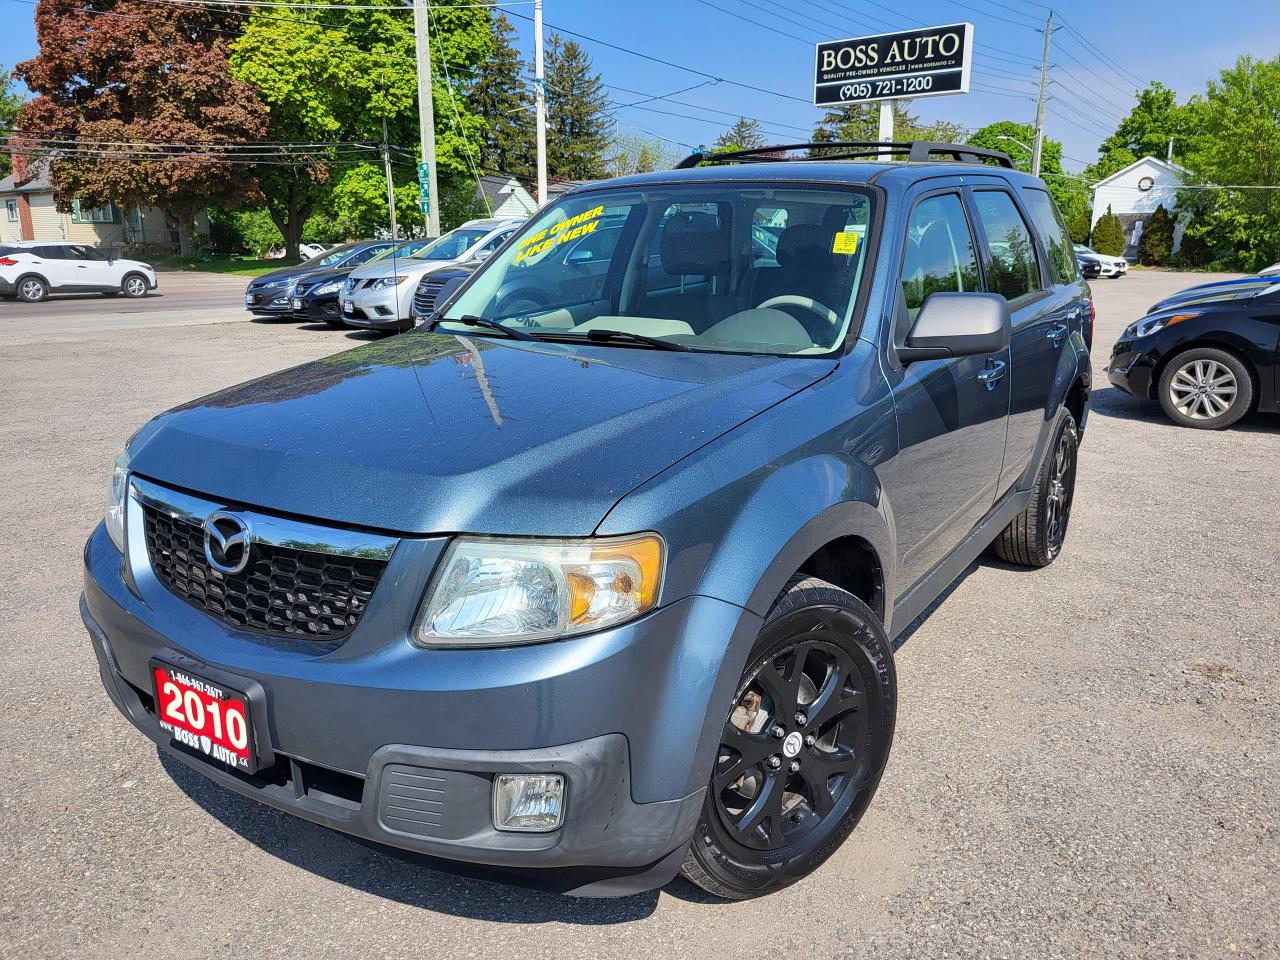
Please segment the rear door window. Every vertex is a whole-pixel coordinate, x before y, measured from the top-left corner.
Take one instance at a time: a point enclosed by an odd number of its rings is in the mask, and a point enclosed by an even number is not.
[[[981,289],[978,266],[972,235],[960,196],[954,192],[925,198],[918,203],[912,213],[908,227],[907,246],[903,262],[901,282],[908,314],[913,321],[927,297],[936,292],[973,292]]]
[[[1002,190],[979,190],[974,193],[976,211],[986,236],[986,257],[989,291],[1003,295],[1010,302],[1039,291],[1041,286],[1038,262],[1031,234],[1011,195]]]
[[[1023,189],[1023,197],[1030,211],[1032,218],[1048,252],[1050,268],[1057,283],[1071,283],[1077,279],[1078,268],[1068,230],[1061,214],[1049,193],[1043,189],[1027,187]]]
[[[62,246],[54,245],[48,245],[31,248],[31,252],[36,256],[44,259],[57,260],[72,259],[68,249]]]

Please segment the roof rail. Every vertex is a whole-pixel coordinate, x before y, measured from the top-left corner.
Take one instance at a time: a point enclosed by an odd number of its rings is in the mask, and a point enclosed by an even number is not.
[[[676,165],[676,169],[688,169],[704,164],[767,162],[792,162],[822,160],[879,159],[887,156],[912,162],[928,162],[936,158],[948,158],[954,161],[976,163],[990,160],[1005,168],[1017,169],[1009,155],[1002,152],[972,145],[929,141],[879,142],[865,141],[771,145],[744,150],[717,152],[694,152]],[[810,155],[795,157],[785,156],[789,151],[808,150]]]

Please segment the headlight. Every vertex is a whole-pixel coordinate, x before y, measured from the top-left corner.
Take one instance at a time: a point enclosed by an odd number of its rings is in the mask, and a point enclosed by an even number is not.
[[[1176,315],[1147,317],[1132,324],[1124,330],[1120,339],[1130,339],[1144,337],[1156,333],[1168,326],[1199,316],[1199,313],[1186,313]]]
[[[386,288],[399,285],[408,278],[404,276],[382,277],[370,282],[369,288],[374,290]]]
[[[125,537],[124,528],[125,505],[127,496],[128,462],[125,454],[121,453],[114,463],[110,483],[108,501],[104,518],[105,527],[113,543],[123,554]]]
[[[458,538],[450,545],[414,627],[414,641],[423,646],[491,646],[532,642],[585,633],[633,619],[652,608],[658,600],[664,556],[663,542],[654,534],[603,539],[542,541],[488,538]]]
[[[316,296],[337,293],[341,288],[344,282],[339,280],[335,280],[320,286],[313,291]]]

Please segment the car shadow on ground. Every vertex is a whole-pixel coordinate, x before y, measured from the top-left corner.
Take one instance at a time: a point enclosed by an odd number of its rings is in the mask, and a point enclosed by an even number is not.
[[[1141,422],[1176,430],[1192,430],[1173,423],[1164,413],[1158,402],[1134,397],[1115,387],[1108,386],[1093,390],[1090,399],[1090,415],[1111,419]],[[1280,415],[1254,412],[1247,415],[1226,430],[1253,433],[1280,434]]]
[[[162,766],[177,786],[200,807],[232,831],[269,854],[310,873],[384,899],[456,917],[515,924],[556,922],[594,926],[633,922],[653,914],[660,896],[658,891],[611,899],[581,899],[534,887],[496,869],[452,863],[360,841],[274,809],[220,787],[163,752],[157,752]],[[679,880],[672,891],[682,899],[696,900],[701,891]],[[565,876],[561,870],[547,876],[553,884]]]

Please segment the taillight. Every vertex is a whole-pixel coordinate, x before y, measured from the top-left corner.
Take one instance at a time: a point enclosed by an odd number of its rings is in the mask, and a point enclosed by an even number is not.
[[[0,257],[0,266],[13,266],[19,262],[11,258],[5,257]]]

